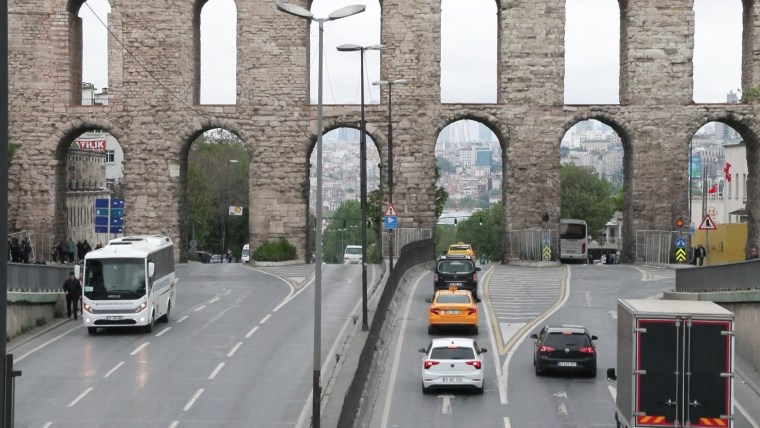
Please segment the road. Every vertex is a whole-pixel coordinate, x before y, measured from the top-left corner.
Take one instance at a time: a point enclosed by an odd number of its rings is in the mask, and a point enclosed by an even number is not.
[[[391,345],[390,355],[385,362],[384,376],[375,394],[369,418],[362,425],[373,427],[433,427],[438,428],[468,426],[511,428],[586,427],[614,427],[614,384],[605,379],[606,368],[616,366],[616,303],[618,298],[659,298],[662,292],[674,289],[674,270],[629,266],[576,265],[572,266],[539,268],[508,266],[484,266],[482,276],[481,329],[475,340],[487,349],[485,393],[481,396],[464,392],[445,392],[423,396],[420,390],[420,363],[422,356],[417,349],[427,346],[431,338],[426,329],[428,303],[424,299],[432,293],[431,273],[421,272],[404,291],[406,303],[397,319],[399,327]],[[546,323],[557,324],[568,323],[585,325],[599,339],[597,343],[599,375],[595,378],[559,375],[536,376],[532,364],[532,340],[526,337]],[[758,418],[756,407],[760,395],[739,380],[736,387],[736,428],[750,428]]]
[[[308,426],[311,409],[313,345],[313,282],[304,281],[304,287],[241,264],[178,265],[178,300],[168,324],[158,324],[151,335],[134,329],[99,330],[97,336],[90,336],[80,322],[71,321],[13,349],[16,367],[24,374],[16,380],[15,405],[15,427],[43,428],[56,427],[249,427]],[[361,266],[325,265],[322,272],[322,362],[333,360],[337,335],[352,326],[361,309]],[[376,268],[368,264],[368,284],[378,281]]]

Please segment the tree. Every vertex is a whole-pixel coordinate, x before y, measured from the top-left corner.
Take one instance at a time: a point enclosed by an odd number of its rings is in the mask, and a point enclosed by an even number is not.
[[[572,218],[586,220],[589,232],[593,236],[600,233],[615,211],[610,183],[596,175],[592,170],[571,164],[566,164],[561,167],[560,173],[561,183],[561,218]]]
[[[439,167],[441,172],[446,173],[455,173],[456,169],[452,163],[446,159],[440,157],[436,157],[436,163],[438,167]]]
[[[344,202],[334,212],[329,215],[330,221],[324,232],[323,247],[324,261],[327,263],[343,263],[342,259],[344,250],[347,245],[361,245],[361,206],[359,200],[349,200]],[[378,243],[378,238],[370,226],[367,231],[367,249]],[[368,204],[368,219],[370,218]]]
[[[435,190],[435,214],[436,218],[440,217],[441,213],[442,213],[448,199],[449,195],[447,191],[441,186],[438,186]],[[436,184],[440,178],[440,170],[437,164],[436,166],[434,176]]]
[[[502,236],[502,204],[495,204],[487,209],[474,212],[469,218],[459,221],[457,227],[457,242],[463,242],[470,243],[473,247],[478,257],[486,256],[489,260],[498,260],[501,258]]]

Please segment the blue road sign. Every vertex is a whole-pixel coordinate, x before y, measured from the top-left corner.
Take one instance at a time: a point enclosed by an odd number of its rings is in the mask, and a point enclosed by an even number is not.
[[[110,233],[115,234],[119,234],[123,233],[123,227],[121,226],[111,226],[110,229]],[[95,233],[109,233],[109,228],[106,226],[95,226]]]
[[[686,240],[682,237],[678,237],[675,242],[676,247],[679,248],[685,248],[686,244]]]
[[[97,198],[95,201],[95,208],[108,208],[108,204],[109,198]],[[124,203],[123,199],[111,198],[111,208],[124,208]]]
[[[547,246],[551,244],[551,240],[550,237],[547,236],[543,238],[543,243],[546,247]]]
[[[397,229],[398,227],[398,217],[396,216],[385,216],[384,219],[384,225],[385,229]]]
[[[111,208],[110,211],[110,216],[113,217],[123,217],[124,212],[124,208]],[[107,208],[96,208],[95,212],[97,217],[98,216],[102,216],[107,217],[109,216],[109,209]]]
[[[109,220],[108,217],[102,216],[98,216],[96,217],[95,218],[95,225],[98,226],[106,226],[109,224]],[[123,218],[119,217],[111,217],[110,219],[110,224],[112,227],[115,226],[123,226]]]

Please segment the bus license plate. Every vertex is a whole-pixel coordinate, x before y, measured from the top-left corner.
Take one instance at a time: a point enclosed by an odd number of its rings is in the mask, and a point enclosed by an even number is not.
[[[560,362],[559,361],[558,366],[563,367],[576,367],[576,363],[574,362]]]
[[[117,321],[122,320],[122,316],[107,316],[107,320],[110,321]]]
[[[462,378],[460,377],[443,377],[442,380],[445,383],[460,383],[462,382]]]

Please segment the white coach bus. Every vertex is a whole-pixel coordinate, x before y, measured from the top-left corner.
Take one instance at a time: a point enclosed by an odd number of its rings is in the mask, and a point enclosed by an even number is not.
[[[96,334],[98,327],[127,327],[142,326],[146,332],[151,332],[157,320],[168,322],[170,312],[176,302],[174,259],[173,244],[170,238],[163,236],[130,236],[112,240],[103,248],[89,252],[85,257],[83,271],[80,276],[80,265],[75,266],[75,275],[82,280],[83,292],[83,322],[89,334]]]
[[[561,219],[559,227],[559,250],[560,256],[559,258],[561,262],[573,262],[588,263],[588,236],[587,225],[584,220],[572,219]]]

